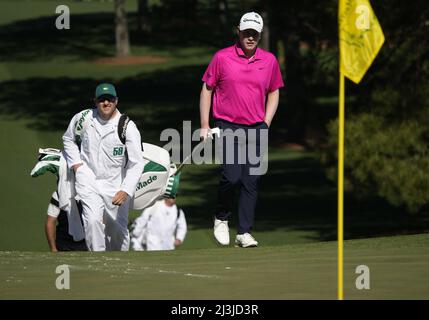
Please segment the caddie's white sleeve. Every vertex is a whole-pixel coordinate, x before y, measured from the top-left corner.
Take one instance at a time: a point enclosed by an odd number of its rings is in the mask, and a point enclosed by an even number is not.
[[[177,225],[176,234],[175,238],[183,242],[185,238],[187,231],[187,225],[185,217],[183,210],[180,209],[180,212],[179,217],[177,221]]]
[[[58,196],[56,191],[54,192],[53,192],[49,205],[48,204],[47,215],[48,215],[54,218],[57,218],[60,212],[60,210],[58,200]]]
[[[77,113],[72,119],[70,122],[68,127],[62,138],[63,140],[64,149],[64,153],[67,163],[68,168],[71,169],[72,167],[73,166],[82,162],[80,155],[80,152],[78,146],[75,141],[74,132],[74,128],[76,119],[78,115]]]
[[[128,124],[126,134],[126,146],[128,157],[128,161],[126,167],[125,177],[123,181],[121,186],[121,190],[126,192],[132,198],[134,195],[137,184],[142,174],[144,166],[141,144],[141,137],[136,125],[132,120]]]

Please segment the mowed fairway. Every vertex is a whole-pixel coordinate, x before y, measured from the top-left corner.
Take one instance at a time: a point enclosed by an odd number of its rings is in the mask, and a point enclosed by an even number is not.
[[[155,299],[159,300],[176,299],[237,299],[241,300],[262,299],[336,299],[336,242],[331,242],[247,249],[233,248],[182,250],[169,252],[87,253],[67,253],[55,254],[32,252],[0,252],[0,299]],[[420,235],[345,241],[345,299],[429,299],[429,234]],[[55,286],[55,268],[62,263],[70,266],[70,290],[57,290]],[[358,291],[355,287],[356,266],[366,264],[370,269],[371,289]]]

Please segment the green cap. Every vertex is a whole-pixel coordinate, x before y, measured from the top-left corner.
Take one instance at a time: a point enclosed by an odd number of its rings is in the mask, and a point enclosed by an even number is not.
[[[95,98],[98,98],[103,95],[109,95],[115,97],[117,97],[117,94],[115,88],[112,84],[106,83],[102,83],[96,87],[95,94]]]

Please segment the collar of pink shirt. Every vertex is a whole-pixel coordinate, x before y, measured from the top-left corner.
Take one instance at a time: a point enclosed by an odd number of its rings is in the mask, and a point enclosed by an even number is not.
[[[238,56],[248,59],[249,61],[251,60],[253,61],[262,59],[260,54],[258,54],[260,50],[258,47],[256,48],[255,53],[251,58],[248,58],[245,54],[239,43],[237,42],[235,45],[235,51]]]

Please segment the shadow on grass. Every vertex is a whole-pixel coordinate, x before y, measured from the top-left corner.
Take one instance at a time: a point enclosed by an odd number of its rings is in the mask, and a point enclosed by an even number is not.
[[[98,13],[96,14],[86,14],[74,15],[72,20],[73,26],[68,30],[58,30],[55,26],[55,22],[56,16],[44,17],[19,21],[1,27],[0,32],[0,61],[45,61],[64,56],[74,57],[77,59],[90,59],[115,54],[112,51],[115,42],[114,33],[114,18],[113,14],[105,13]]]
[[[71,21],[71,28],[66,30],[58,30],[54,24],[58,16],[51,16],[22,20],[1,26],[0,31],[0,62],[16,61],[27,62],[41,62],[64,57],[74,60],[91,60],[115,55],[115,19],[112,6],[112,12],[80,14],[73,14]],[[149,46],[155,49],[168,50],[170,56],[175,57],[177,48],[209,46],[216,47],[222,47],[227,41],[234,42],[233,36],[226,40],[219,30],[213,30],[213,25],[218,25],[205,20],[198,25],[194,22],[190,23],[182,20],[174,21],[167,19],[155,21],[153,27],[156,32],[146,33],[137,30],[136,22],[137,18],[135,13],[128,14],[130,37],[131,46]]]
[[[143,131],[157,132],[158,136],[161,131],[166,128],[181,128],[183,120],[198,120],[198,104],[201,85],[201,78],[205,67],[195,66],[174,68],[164,71],[130,77],[119,81],[112,81],[116,86],[120,98],[118,108],[129,115]],[[81,78],[75,79],[63,77],[54,79],[44,78],[33,78],[22,80],[15,80],[3,82],[0,94],[0,114],[18,119],[27,119],[31,128],[44,131],[64,130],[74,114],[84,109],[93,107],[92,99],[96,85],[102,81],[111,81],[110,79],[103,79],[99,81],[89,78]]]

